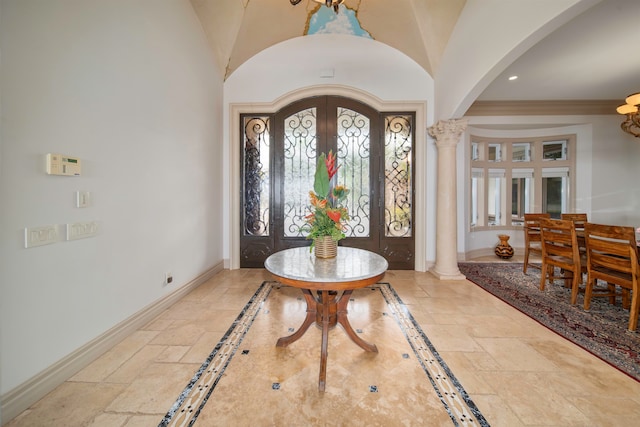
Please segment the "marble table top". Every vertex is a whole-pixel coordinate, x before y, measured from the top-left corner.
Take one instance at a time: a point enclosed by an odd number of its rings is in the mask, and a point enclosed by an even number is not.
[[[313,252],[307,247],[302,247],[287,249],[270,255],[265,262],[265,268],[273,274],[287,279],[311,282],[345,282],[356,281],[370,278],[384,273],[388,267],[388,263],[382,256],[366,250],[348,247],[338,246],[337,257],[327,259],[317,258]]]

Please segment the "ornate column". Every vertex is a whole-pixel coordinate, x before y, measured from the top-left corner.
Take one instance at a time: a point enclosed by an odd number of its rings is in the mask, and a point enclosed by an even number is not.
[[[427,130],[435,140],[438,151],[437,170],[437,200],[436,223],[436,262],[432,272],[437,277],[442,280],[461,280],[466,277],[459,271],[457,261],[457,198],[456,175],[456,147],[467,125],[467,121],[454,119],[445,121],[441,120]]]

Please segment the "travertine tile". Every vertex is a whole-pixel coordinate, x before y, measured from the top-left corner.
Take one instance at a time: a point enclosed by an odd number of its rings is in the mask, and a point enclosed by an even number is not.
[[[163,415],[159,417],[155,415],[131,415],[127,421],[122,427],[144,427],[155,426],[159,425],[159,424],[162,419]]]
[[[507,337],[505,338],[475,338],[475,340],[496,362],[500,367],[501,370],[509,371],[532,372],[556,372],[560,370],[555,364],[553,359],[547,357],[536,351],[536,348],[516,338]]]
[[[156,345],[183,346],[193,346],[206,331],[206,329],[196,323],[185,321],[175,322],[174,325],[163,331],[159,332],[155,338],[149,343]]]
[[[492,382],[479,374],[479,370],[492,370],[497,368],[497,364],[486,353],[444,352],[439,353],[445,361],[448,367],[454,372],[457,379],[464,385],[464,389],[469,393],[473,395],[482,394],[496,394],[496,389],[493,387]],[[480,369],[479,366],[489,367],[491,369]]]
[[[206,332],[200,336],[200,337],[189,349],[185,354],[180,361],[183,363],[190,363],[201,364],[209,355],[223,336],[223,332]]]
[[[8,423],[6,427],[27,426],[82,426],[90,424],[94,418],[100,415],[108,405],[124,391],[125,386],[120,384],[86,383],[65,382],[32,406],[32,407]]]
[[[567,399],[569,401],[589,418],[594,425],[607,426],[629,426],[637,424],[640,417],[640,407],[632,401],[619,397],[612,397],[602,394],[598,396],[576,397],[569,396]],[[615,411],[610,410],[615,407]]]
[[[437,349],[442,352],[458,351],[469,352],[479,351],[483,348],[469,335],[466,327],[455,324],[447,324],[443,325],[426,325],[423,330]]]
[[[125,383],[128,384],[134,381],[140,373],[144,371],[144,369],[159,358],[160,356],[167,348],[166,346],[151,345],[147,345],[128,360],[115,371],[115,372],[105,379],[105,382]]]
[[[524,427],[525,425],[510,408],[500,395],[496,394],[483,394],[474,393],[473,397],[474,401],[479,408],[481,408],[483,414],[490,423],[492,427]]]
[[[226,332],[231,324],[238,316],[240,310],[212,309],[208,309],[200,313],[199,313],[196,320],[201,327],[208,331]],[[251,297],[247,297],[245,303]]]
[[[140,330],[135,332],[121,342],[116,345],[74,376],[70,378],[71,381],[92,382],[100,382],[104,380],[149,343],[157,334],[157,332]]]
[[[176,321],[174,319],[164,318],[160,316],[150,322],[142,328],[142,330],[155,331],[162,331],[168,328],[173,325]]]
[[[88,426],[91,427],[118,427],[126,425],[131,415],[125,414],[120,414],[103,412],[96,417],[92,421]]]
[[[349,305],[349,318],[361,337],[377,345],[379,353],[367,353],[350,341],[340,326],[330,330],[326,393],[317,392],[321,332],[314,324],[302,338],[286,348],[276,348],[274,338],[288,335],[299,327],[307,309],[299,290],[284,287],[272,294],[246,335],[196,424],[205,426],[252,425],[321,425],[448,426],[453,425],[404,336],[397,333],[398,326],[385,305],[367,293],[355,294]],[[430,274],[411,271],[388,271],[383,281],[388,281],[491,426],[606,426],[633,425],[640,416],[640,383],[545,328],[468,281],[440,281]],[[241,269],[219,273],[81,371],[7,425],[12,427],[50,425],[81,426],[156,426],[263,282],[273,280],[264,269]]]
[[[589,418],[567,400],[567,396],[550,387],[547,381],[548,373],[508,371],[481,372],[481,375],[488,381],[492,381],[497,393],[508,405],[510,409],[525,425],[589,426]]]
[[[168,346],[157,356],[156,361],[162,363],[172,363],[179,362],[190,349],[190,346]]]
[[[199,365],[185,364],[152,363],[130,384],[106,407],[107,411],[122,413],[135,413],[164,415],[168,410],[196,371]]]

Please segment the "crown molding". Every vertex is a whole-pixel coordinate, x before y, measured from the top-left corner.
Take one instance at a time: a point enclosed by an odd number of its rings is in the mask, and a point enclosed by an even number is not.
[[[478,101],[474,102],[465,114],[465,116],[504,116],[527,115],[606,115],[617,114],[616,107],[622,102],[619,100],[573,100],[551,101],[536,101]]]

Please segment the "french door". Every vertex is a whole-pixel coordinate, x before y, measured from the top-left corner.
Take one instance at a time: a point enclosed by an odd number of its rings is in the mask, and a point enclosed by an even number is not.
[[[337,182],[351,190],[346,202],[350,218],[345,227],[346,238],[340,241],[339,245],[362,248],[378,253],[386,258],[391,269],[414,269],[414,188],[413,177],[414,113],[381,113],[364,104],[344,97],[320,96],[297,101],[272,114],[254,114],[241,116],[241,203],[240,267],[245,268],[263,268],[265,260],[270,254],[286,248],[311,245],[303,229],[305,215],[309,213],[309,193],[312,189],[317,157],[322,153],[335,152],[338,158]]]

